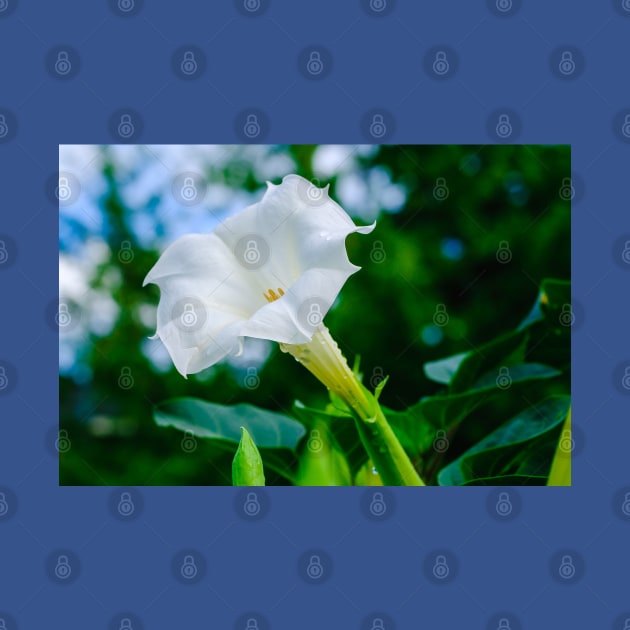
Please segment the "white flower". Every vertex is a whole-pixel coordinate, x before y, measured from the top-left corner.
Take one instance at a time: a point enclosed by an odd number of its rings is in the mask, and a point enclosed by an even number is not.
[[[360,269],[348,260],[344,241],[351,232],[369,233],[375,226],[357,227],[337,204],[328,197],[327,187],[322,190],[298,175],[287,175],[280,185],[269,184],[262,200],[223,222],[215,231],[209,234],[184,236],[169,246],[146,277],[144,283],[155,283],[161,288],[156,334],[165,345],[178,371],[183,375],[199,372],[240,349],[245,336],[276,341],[288,352],[295,345],[299,348],[310,342],[348,277]]]

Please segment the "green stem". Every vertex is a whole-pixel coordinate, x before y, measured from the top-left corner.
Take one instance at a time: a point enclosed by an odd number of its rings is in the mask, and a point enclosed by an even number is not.
[[[389,485],[403,485],[424,486],[425,484],[416,471],[385,417],[375,396],[364,387],[357,375],[349,367],[346,360],[326,326],[320,324],[309,343],[296,345],[280,343],[281,351],[289,353],[329,389],[342,399],[349,408],[353,410],[360,438],[368,454],[379,473],[384,484]]]
[[[401,486],[424,486],[425,484],[417,472],[385,417],[375,397],[362,387],[366,403],[372,408],[371,417],[366,417],[364,410],[367,405],[356,405],[353,409],[355,413],[355,421],[360,438],[382,480],[384,485]]]

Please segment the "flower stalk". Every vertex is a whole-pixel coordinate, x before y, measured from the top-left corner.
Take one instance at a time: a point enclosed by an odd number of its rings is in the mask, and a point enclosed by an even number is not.
[[[281,350],[290,354],[307,369],[331,391],[341,398],[352,411],[360,438],[367,452],[380,475],[385,485],[404,485],[425,486],[388,422],[375,396],[364,387],[356,374],[352,371],[334,339],[325,325],[319,324],[310,342],[303,344],[280,344]]]

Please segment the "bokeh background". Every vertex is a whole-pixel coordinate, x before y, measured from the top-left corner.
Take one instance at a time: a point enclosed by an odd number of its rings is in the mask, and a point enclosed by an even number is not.
[[[471,348],[517,326],[534,304],[543,277],[570,279],[570,200],[577,192],[570,179],[570,148],[566,146],[310,146],[60,146],[60,177],[53,190],[60,203],[60,298],[58,318],[60,337],[60,484],[130,485],[231,484],[231,455],[207,442],[154,424],[152,406],[175,396],[193,396],[224,404],[250,403],[272,410],[288,410],[296,398],[311,406],[323,406],[328,398],[322,386],[272,343],[248,339],[244,354],[185,379],[177,373],[160,341],[148,339],[155,331],[155,311],[159,296],[157,286],[142,287],[143,278],[169,242],[186,233],[211,231],[220,221],[262,197],[267,179],[278,183],[287,173],[297,173],[320,185],[330,184],[330,193],[358,224],[377,221],[377,229],[369,236],[351,235],[347,242],[349,258],[363,269],[351,277],[325,321],[351,362],[359,354],[366,384],[391,376],[381,398],[387,406],[399,410],[438,390],[423,374],[423,363]]]

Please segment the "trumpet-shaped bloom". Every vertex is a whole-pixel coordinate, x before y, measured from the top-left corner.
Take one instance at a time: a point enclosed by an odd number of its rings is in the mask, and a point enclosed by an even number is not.
[[[185,376],[207,368],[242,347],[242,339],[246,336],[277,341],[285,349],[310,342],[348,277],[360,269],[349,262],[344,241],[351,232],[369,233],[375,225],[360,227],[355,225],[341,207],[328,197],[328,188],[320,189],[298,175],[287,175],[279,186],[269,183],[262,200],[225,221],[211,233],[188,235],[177,240],[166,249],[145,279],[144,284],[153,283],[160,287],[161,295],[157,313],[157,335],[165,345],[178,371]]]

